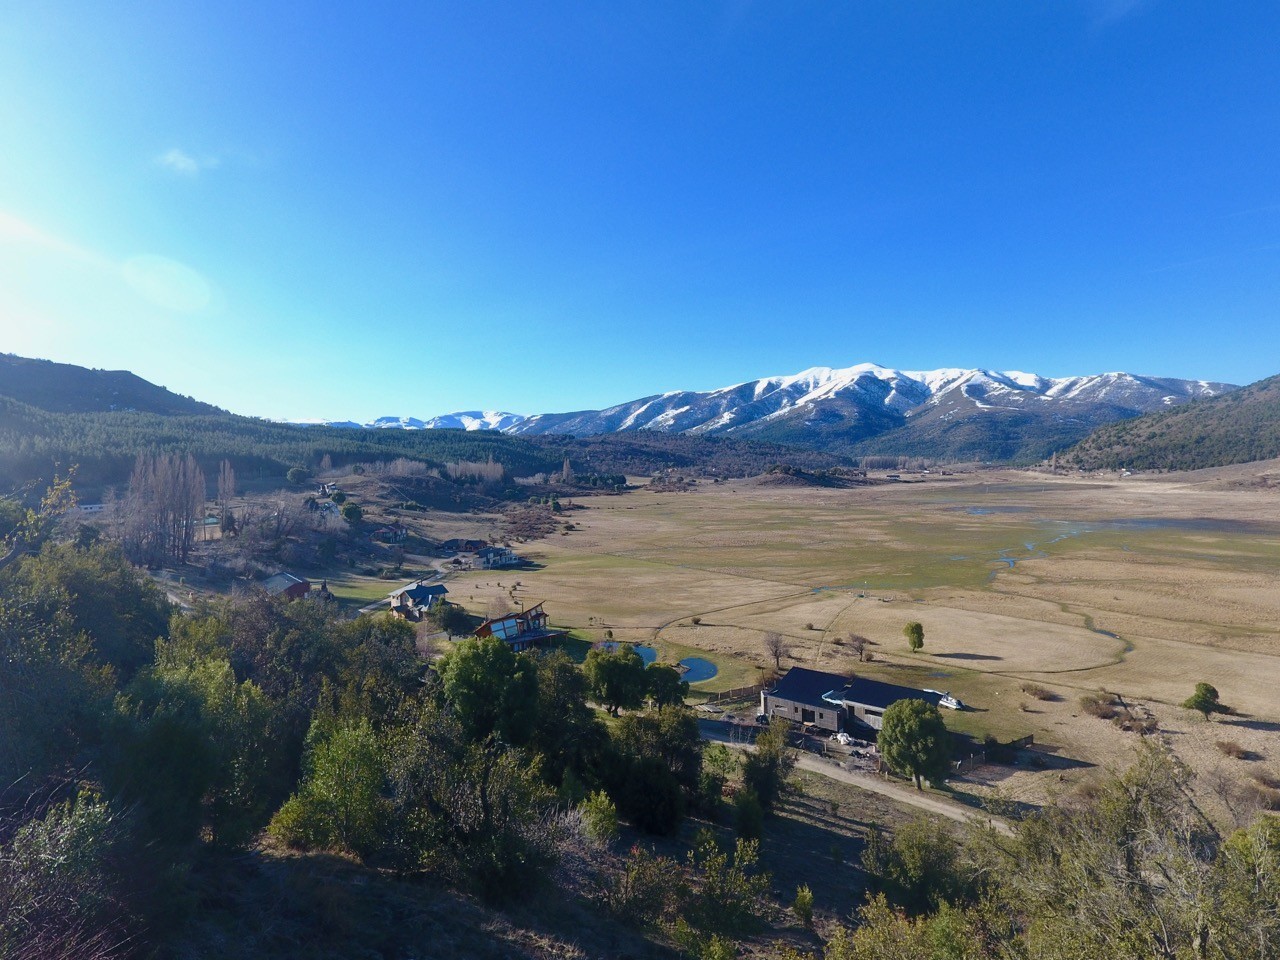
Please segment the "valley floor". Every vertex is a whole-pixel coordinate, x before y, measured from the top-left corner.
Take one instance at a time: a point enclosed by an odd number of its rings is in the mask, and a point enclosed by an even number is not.
[[[1102,690],[1116,692],[1134,716],[1154,715],[1161,736],[1200,776],[1203,803],[1219,818],[1232,819],[1250,784],[1280,774],[1280,705],[1280,499],[1272,488],[1222,476],[1083,479],[1002,471],[844,489],[768,486],[752,480],[700,485],[688,491],[584,499],[572,533],[519,546],[536,568],[517,572],[469,572],[450,579],[450,597],[479,614],[498,596],[546,604],[554,619],[588,640],[612,636],[654,645],[665,660],[701,653],[719,666],[718,676],[693,688],[707,693],[757,682],[768,664],[761,641],[766,631],[782,632],[791,649],[783,664],[858,671],[909,685],[951,690],[973,708],[947,718],[962,732],[1008,739],[1033,734],[1044,769],[986,768],[969,785],[974,792],[1042,803],[1078,787],[1098,769],[1126,766],[1140,738],[1081,710],[1081,697]],[[1207,722],[1179,706],[1199,681],[1210,681],[1239,715]],[[901,630],[912,619],[924,624],[926,643],[920,654],[909,654]],[[491,520],[448,517],[449,535],[492,527]],[[872,662],[859,664],[847,641],[852,632],[870,638]],[[1235,743],[1256,760],[1235,760],[1216,744]],[[1041,700],[1022,691],[1028,686],[1042,687]]]

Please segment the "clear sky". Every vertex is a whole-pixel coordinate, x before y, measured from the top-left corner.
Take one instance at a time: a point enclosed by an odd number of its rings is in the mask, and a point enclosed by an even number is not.
[[[1063,375],[1117,371],[1246,382],[1280,371],[1280,3],[1251,0],[1026,0],[959,2],[872,0],[323,3],[9,0],[0,7],[0,350],[135,373],[184,393],[254,416],[364,418],[486,408],[527,413],[598,407],[673,388],[706,389],[770,374],[869,361],[906,369],[977,366]]]

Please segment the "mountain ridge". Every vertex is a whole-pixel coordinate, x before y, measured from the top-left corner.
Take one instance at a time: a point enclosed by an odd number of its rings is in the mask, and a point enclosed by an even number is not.
[[[950,367],[931,370],[900,370],[868,362],[843,368],[812,367],[794,374],[758,378],[707,391],[666,391],[596,410],[524,415],[498,411],[468,411],[427,418],[385,417],[359,426],[416,429],[450,428],[472,430],[494,429],[504,433],[592,435],[643,430],[753,438],[850,454],[873,452],[923,453],[922,445],[936,456],[963,456],[978,459],[1032,460],[1072,445],[1100,425],[1232,391],[1235,384],[1137,375],[1119,371],[1083,376],[1052,378],[1024,371]],[[885,448],[886,438],[893,438],[894,449]]]

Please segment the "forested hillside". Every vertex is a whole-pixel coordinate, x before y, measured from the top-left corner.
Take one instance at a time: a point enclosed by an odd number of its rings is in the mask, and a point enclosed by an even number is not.
[[[1175,409],[1101,427],[1058,460],[1085,469],[1190,470],[1270,459],[1280,455],[1280,375],[1255,383],[1220,397],[1196,401]]]
[[[128,371],[107,371],[0,353],[0,394],[46,410],[63,413],[135,410],[163,414],[206,414],[219,412],[217,407],[175,393],[147,381]]]
[[[222,413],[203,415],[169,415],[135,412],[55,413],[0,396],[0,483],[12,486],[34,478],[46,478],[75,464],[78,484],[89,486],[126,482],[138,451],[192,453],[207,473],[215,473],[220,460],[229,459],[243,479],[283,476],[293,466],[316,467],[327,453],[335,464],[406,457],[433,463],[495,460],[516,476],[557,469],[563,461],[521,439],[494,433],[468,433],[461,431],[384,431],[290,426]]]
[[[77,486],[95,498],[104,486],[125,484],[139,452],[193,454],[207,475],[214,475],[223,459],[229,461],[243,481],[284,477],[292,467],[317,469],[326,458],[334,467],[407,458],[437,467],[450,462],[493,462],[501,465],[509,478],[561,471],[566,457],[578,473],[646,475],[666,468],[729,477],[758,474],[779,461],[817,470],[846,462],[832,455],[771,444],[727,439],[655,434],[576,438],[569,436],[515,437],[493,431],[368,429],[289,425],[239,416],[170,392],[127,373],[100,371],[7,355],[0,357],[0,487],[13,488],[34,480],[47,480],[75,465]]]

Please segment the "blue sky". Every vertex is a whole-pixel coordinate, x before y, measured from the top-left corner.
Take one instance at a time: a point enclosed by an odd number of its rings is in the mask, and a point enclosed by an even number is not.
[[[356,418],[482,408],[534,412],[598,407],[663,390],[706,388],[817,365],[978,366],[1065,375],[1111,370],[1245,382],[1280,372],[1280,6],[1268,3],[1077,0],[991,3],[733,2],[355,4],[103,3],[11,0],[0,11],[0,351],[122,369],[239,412],[262,416]]]

